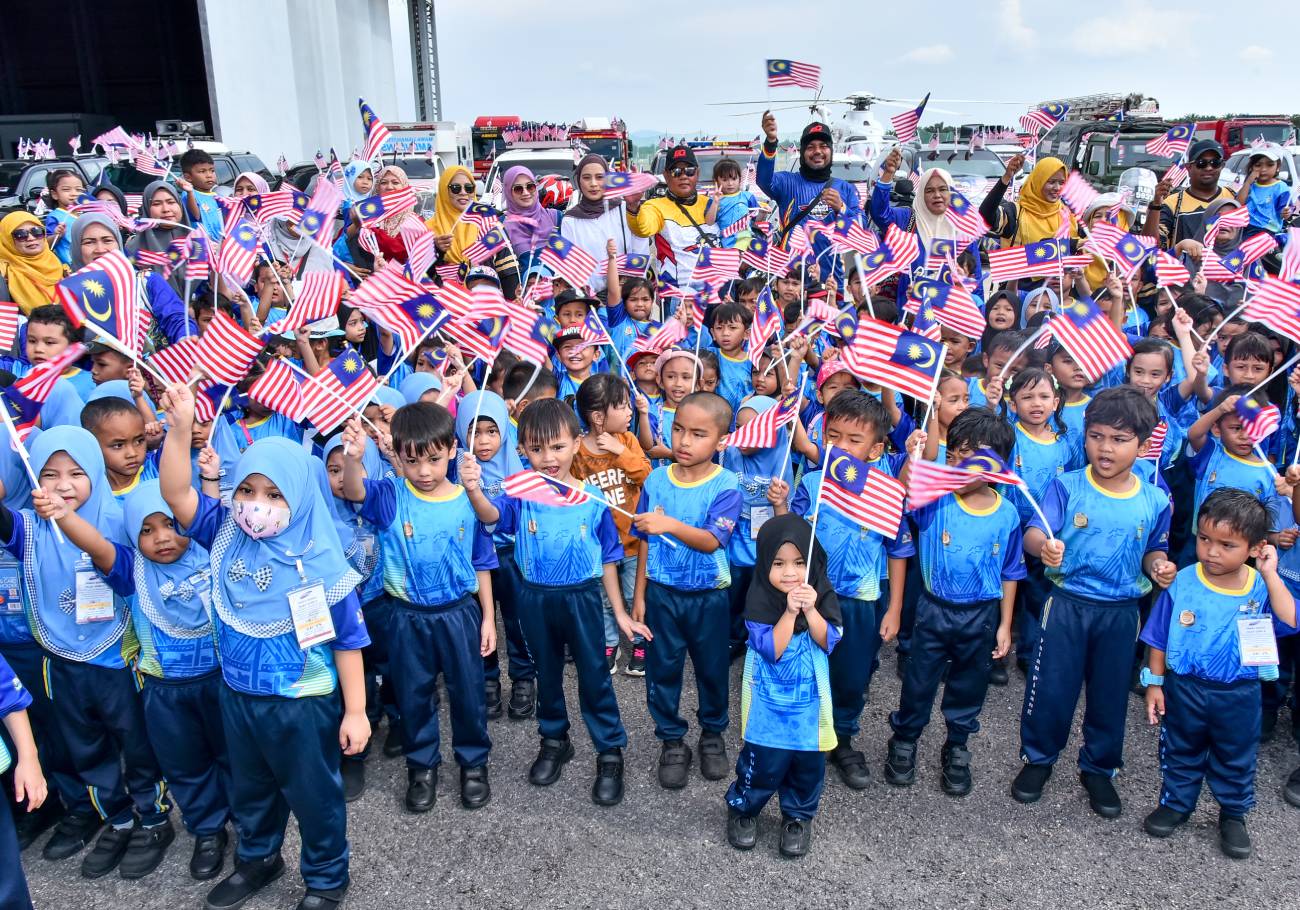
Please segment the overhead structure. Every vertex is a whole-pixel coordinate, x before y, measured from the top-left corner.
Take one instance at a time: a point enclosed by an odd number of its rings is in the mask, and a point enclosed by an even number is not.
[[[412,68],[418,119],[428,121],[441,121],[441,100],[434,0],[408,0],[411,31]]]

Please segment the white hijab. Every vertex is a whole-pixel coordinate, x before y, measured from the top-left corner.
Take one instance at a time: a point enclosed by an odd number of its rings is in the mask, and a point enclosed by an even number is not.
[[[933,175],[938,175],[951,192],[953,188],[953,179],[946,169],[935,167],[922,172],[920,182],[920,190],[915,198],[912,206],[917,233],[923,250],[929,250],[931,241],[935,239],[955,240],[958,236],[956,228],[945,214],[932,214],[924,202],[924,191]]]

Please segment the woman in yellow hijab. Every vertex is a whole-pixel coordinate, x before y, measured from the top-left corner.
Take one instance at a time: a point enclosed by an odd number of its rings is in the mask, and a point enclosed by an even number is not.
[[[461,166],[455,166],[444,171],[439,181],[435,205],[435,215],[424,224],[433,235],[439,263],[469,264],[464,252],[479,238],[480,230],[475,223],[465,220],[462,215],[475,199],[475,184],[472,172]],[[487,263],[495,270],[504,296],[508,299],[514,299],[520,285],[517,259],[508,250],[503,249]]]
[[[0,219],[0,300],[10,300],[16,303],[25,316],[35,308],[54,302],[56,284],[67,275],[67,270],[52,251],[47,241],[45,226],[40,219],[25,211],[16,211]]]
[[[990,233],[1002,238],[1004,247],[1024,245],[1055,237],[1064,219],[1069,226],[1068,237],[1077,238],[1078,229],[1072,214],[1062,203],[1060,194],[1068,175],[1065,164],[1057,158],[1047,157],[1039,160],[1021,188],[1016,203],[1003,201],[1006,190],[1023,165],[1024,155],[1015,155],[1008,162],[1005,174],[994,185],[981,205],[981,214],[991,227]]]

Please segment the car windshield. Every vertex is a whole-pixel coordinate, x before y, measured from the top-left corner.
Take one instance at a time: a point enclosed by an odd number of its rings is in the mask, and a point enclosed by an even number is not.
[[[1006,165],[996,153],[985,150],[926,153],[921,156],[919,167],[923,170],[934,167],[942,167],[947,170],[955,177],[1000,177],[1005,173]]]
[[[125,193],[137,194],[142,192],[146,186],[158,179],[164,179],[141,173],[134,166],[122,164],[114,164],[105,168],[108,182],[112,184]]]
[[[0,162],[0,193],[12,194],[16,193],[22,175],[28,165],[23,162]]]
[[[852,183],[869,180],[875,173],[870,161],[853,161],[851,162],[833,162],[831,166],[831,177],[841,179]]]
[[[490,159],[508,150],[506,143],[501,137],[499,130],[494,129],[480,133],[476,130],[473,139],[474,156],[476,160]]]
[[[1153,137],[1142,137],[1134,138],[1123,137],[1112,147],[1109,156],[1109,165],[1112,172],[1135,167],[1143,167],[1161,174],[1176,162],[1171,157],[1155,155],[1147,151],[1145,146]]]
[[[422,157],[404,157],[393,162],[402,169],[410,179],[436,179],[438,175],[435,164],[427,158]]]
[[[608,162],[622,159],[622,142],[616,138],[594,137],[584,137],[579,139],[586,148],[588,153],[601,155]]]
[[[499,172],[503,179],[505,171],[513,167],[521,165],[525,166],[537,177],[552,175],[568,179],[572,177],[575,162],[565,159],[547,158],[545,159],[520,159],[498,162]]]
[[[1291,126],[1284,124],[1254,124],[1241,126],[1243,140],[1247,143],[1254,142],[1258,138],[1264,141],[1279,144],[1285,144],[1291,135]]]

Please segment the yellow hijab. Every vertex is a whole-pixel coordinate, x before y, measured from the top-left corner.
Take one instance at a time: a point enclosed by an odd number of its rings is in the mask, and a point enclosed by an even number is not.
[[[34,308],[53,303],[56,285],[67,274],[64,266],[47,245],[35,257],[20,253],[12,236],[13,231],[29,224],[43,228],[43,223],[33,215],[25,211],[16,211],[0,219],[0,270],[7,282],[11,298],[25,315],[30,313]]]
[[[435,203],[435,215],[424,224],[435,235],[453,235],[453,241],[451,246],[444,255],[444,262],[465,262],[464,251],[476,241],[479,232],[476,226],[460,218],[462,212],[453,204],[448,187],[453,180],[459,178],[473,185],[474,181],[472,173],[464,167],[455,166],[446,170],[439,179],[437,195]]]
[[[1103,287],[1110,273],[1108,263],[1094,255],[1092,263],[1085,268],[1083,273],[1090,289],[1095,294]],[[1085,214],[1085,222],[1097,209],[1108,208],[1120,200],[1118,194],[1107,193],[1095,200],[1091,208]],[[1117,225],[1125,231],[1130,231],[1132,223],[1132,213],[1125,207],[1119,211],[1117,217]]]
[[[1017,231],[1012,245],[1024,245],[1055,237],[1062,216],[1071,220],[1070,236],[1077,236],[1077,228],[1073,223],[1073,217],[1060,200],[1051,203],[1043,196],[1043,188],[1050,178],[1066,168],[1062,161],[1053,157],[1047,157],[1038,161],[1019,193]]]

